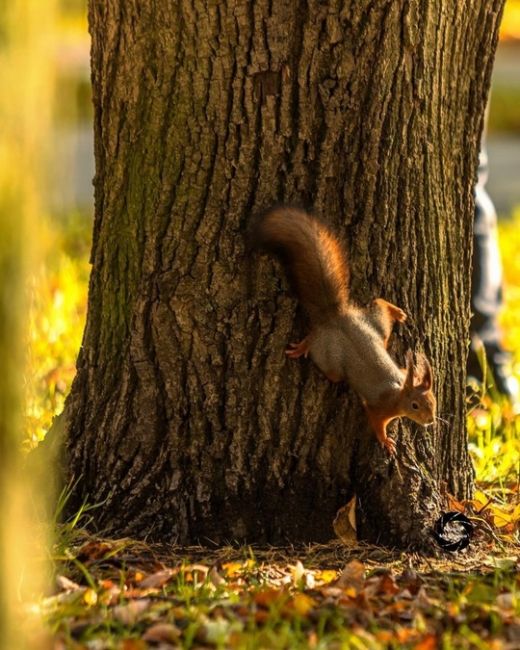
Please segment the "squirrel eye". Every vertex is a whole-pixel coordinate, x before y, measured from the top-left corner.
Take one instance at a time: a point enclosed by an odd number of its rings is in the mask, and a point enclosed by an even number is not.
[[[417,402],[413,401],[411,405],[414,410],[419,410],[419,406]]]

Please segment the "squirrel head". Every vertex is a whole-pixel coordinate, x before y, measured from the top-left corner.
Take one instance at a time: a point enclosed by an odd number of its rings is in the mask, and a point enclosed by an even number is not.
[[[433,423],[435,419],[436,407],[436,400],[432,392],[433,380],[433,375],[431,366],[426,356],[422,354],[418,355],[418,365],[414,364],[413,353],[409,350],[406,355],[406,360],[405,379],[401,390],[400,405],[403,411],[403,415],[416,422],[422,425],[428,425]]]

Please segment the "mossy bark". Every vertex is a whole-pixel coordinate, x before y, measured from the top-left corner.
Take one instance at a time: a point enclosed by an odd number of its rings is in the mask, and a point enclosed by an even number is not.
[[[441,509],[441,483],[461,498],[471,493],[472,473],[466,443],[464,401],[474,183],[479,139],[503,0],[474,0],[461,3],[417,0],[345,2],[185,1],[159,4],[152,0],[90,0],[96,155],[96,206],[88,319],[76,377],[65,415],[70,471],[77,479],[75,500],[101,504],[93,513],[96,525],[108,532],[188,542],[198,540],[296,541],[329,539],[336,510],[357,493],[359,529],[363,538],[393,545],[425,545],[429,526]],[[400,360],[406,347],[425,350],[433,362],[441,421],[426,432],[407,422],[398,426],[398,460],[390,460],[370,432],[358,398],[347,386],[330,385],[309,361],[289,362],[282,351],[306,330],[294,297],[275,262],[248,254],[244,237],[251,214],[276,202],[293,202],[312,207],[342,236],[350,257],[353,295],[362,303],[380,295],[400,305],[410,316],[410,324],[394,335],[394,352]]]

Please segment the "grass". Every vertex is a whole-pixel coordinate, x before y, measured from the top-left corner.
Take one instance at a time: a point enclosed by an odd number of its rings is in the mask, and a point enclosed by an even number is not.
[[[102,540],[85,537],[69,548],[70,559],[60,563],[69,580],[59,579],[58,593],[42,601],[41,610],[53,634],[68,648],[84,647],[95,641],[95,647],[128,649],[153,647],[160,642],[183,648],[416,648],[481,648],[492,650],[503,647],[502,641],[515,638],[520,614],[520,585],[516,560],[510,559],[499,564],[482,550],[468,560],[427,559],[361,545],[348,548],[335,542],[328,545],[270,550],[221,548],[212,552],[203,548],[154,547],[128,540]]]

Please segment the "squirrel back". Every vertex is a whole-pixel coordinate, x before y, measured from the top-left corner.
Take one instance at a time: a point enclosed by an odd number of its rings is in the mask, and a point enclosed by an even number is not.
[[[347,310],[349,303],[349,273],[344,252],[336,237],[315,217],[298,208],[279,206],[271,209],[260,215],[252,226],[251,233],[252,243],[277,255],[285,266],[290,279],[295,286],[300,301],[310,317],[311,323],[315,326],[343,313]]]

